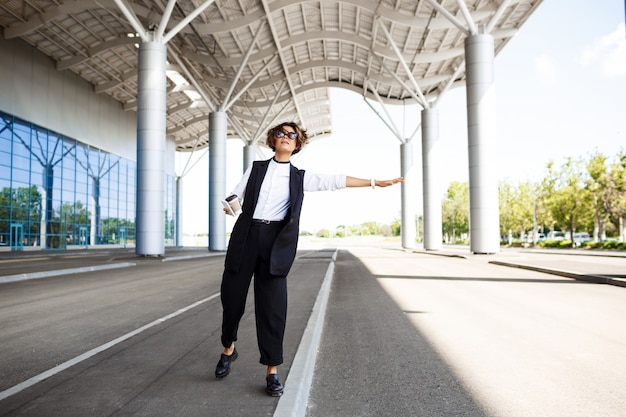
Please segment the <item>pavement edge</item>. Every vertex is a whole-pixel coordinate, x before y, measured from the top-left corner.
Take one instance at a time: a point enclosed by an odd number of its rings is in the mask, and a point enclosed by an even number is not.
[[[318,294],[306,327],[287,378],[285,382],[284,394],[280,399],[272,417],[305,417],[309,394],[313,378],[317,354],[321,339],[327,305],[334,272],[335,263],[338,251],[335,250]]]

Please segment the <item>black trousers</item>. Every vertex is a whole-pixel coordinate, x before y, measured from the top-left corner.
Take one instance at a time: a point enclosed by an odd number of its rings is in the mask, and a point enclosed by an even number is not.
[[[245,310],[246,299],[252,276],[254,275],[254,293],[257,339],[260,352],[260,363],[267,366],[276,366],[283,363],[283,341],[286,323],[287,309],[287,289],[286,276],[274,276],[269,273],[271,248],[283,225],[279,223],[265,224],[253,223],[249,231],[245,245],[243,258],[238,273],[228,270],[224,271],[221,287],[221,298],[223,309],[222,334],[221,340],[224,347],[229,347],[237,338],[238,327]]]

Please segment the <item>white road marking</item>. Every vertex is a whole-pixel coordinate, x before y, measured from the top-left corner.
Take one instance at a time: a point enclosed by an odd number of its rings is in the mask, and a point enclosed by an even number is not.
[[[112,347],[140,333],[164,322],[190,310],[213,299],[220,296],[219,292],[158,319],[107,343],[95,348],[52,368],[29,379],[6,390],[0,392],[0,401],[53,376],[87,359]]]

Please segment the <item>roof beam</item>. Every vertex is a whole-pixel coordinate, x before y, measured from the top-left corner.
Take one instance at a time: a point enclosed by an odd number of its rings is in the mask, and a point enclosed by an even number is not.
[[[259,141],[261,137],[261,133],[264,129],[268,118],[277,101],[280,96],[282,91],[287,83],[283,81],[280,86],[270,106],[267,107],[262,120],[258,125],[257,129],[250,141],[249,145],[255,144]],[[276,114],[272,120],[275,120],[278,115],[279,116],[289,103],[288,101]]]
[[[242,59],[236,74],[232,81],[228,91],[227,92],[220,107],[220,111],[227,111],[232,104],[232,101],[228,103],[233,92],[250,57],[265,24],[265,22],[261,21],[257,29],[257,31],[248,48],[248,49]],[[257,72],[251,81],[254,82],[267,66],[267,63],[263,70]],[[242,94],[251,83],[248,83],[233,100],[234,101]],[[271,59],[268,63],[272,63],[273,59]]]
[[[395,43],[389,32],[383,23],[379,19],[378,23],[392,48],[396,55],[398,60],[409,78],[419,98],[418,102],[421,102],[423,107],[426,107],[426,100],[420,87],[415,79],[404,58],[401,52]],[[391,73],[398,81],[399,79],[395,73]],[[406,89],[406,84],[404,84]]]
[[[135,31],[140,37],[143,41],[147,41],[147,33],[144,29],[141,23],[134,12],[130,7],[125,0],[114,0],[120,10],[124,15]]]
[[[440,92],[438,96],[433,104],[434,106],[438,104],[441,100],[442,98],[452,86],[455,81],[461,74],[465,69],[465,61],[463,60],[456,68],[454,72],[444,87]]]
[[[183,61],[172,47],[168,47],[168,50],[182,70],[190,83],[195,87],[197,91],[206,103],[211,111],[215,111],[216,106],[212,102],[210,98],[203,88],[197,82],[195,77],[191,74],[189,70]]]
[[[444,16],[460,30],[467,35],[470,35],[470,31],[466,28],[460,20],[459,20],[446,9],[442,6],[435,0],[426,0],[429,4]]]
[[[470,13],[467,7],[465,0],[457,0],[457,3],[469,28],[469,33],[470,31],[471,35],[477,35],[477,28],[473,19],[472,18]]]
[[[57,61],[56,66],[57,70],[64,70],[76,65],[80,64],[103,52],[116,47],[137,43],[137,39],[126,36],[122,37],[118,37],[101,43],[86,50],[86,55],[77,55],[72,58]]]
[[[393,134],[397,138],[404,144],[404,141],[391,117],[388,112],[385,105],[382,100],[377,91],[374,88],[372,91],[383,110],[386,115],[387,119],[383,118],[377,110],[373,106],[364,95],[363,99],[370,108],[388,128]]]
[[[509,7],[511,0],[504,0],[500,5],[497,10],[496,12],[489,21],[486,27],[486,33],[491,33],[491,32],[500,19],[505,10]]]
[[[204,3],[187,16],[165,35],[162,40],[163,43],[166,43],[179,33],[182,30],[196,17],[201,13],[209,6],[215,1],[213,0],[206,0]],[[175,0],[171,0],[169,1],[175,3]]]
[[[162,39],[166,27],[176,3],[177,0],[169,0],[167,5],[165,9],[159,25],[156,32],[156,39]]]
[[[281,65],[287,81],[291,95],[293,99],[294,103],[300,122],[303,123],[305,122],[297,99],[297,95],[291,79],[289,68],[285,61],[282,51],[281,43],[278,37],[277,32],[274,26],[273,20],[271,17],[271,10],[268,4],[268,0],[262,0],[262,4],[266,14],[266,18],[270,28],[272,37],[278,52],[280,59]]]
[[[242,88],[224,108],[227,110],[229,108],[240,98],[242,94],[249,90],[250,88],[272,63],[278,56],[278,54],[276,54],[259,70],[256,73]]]

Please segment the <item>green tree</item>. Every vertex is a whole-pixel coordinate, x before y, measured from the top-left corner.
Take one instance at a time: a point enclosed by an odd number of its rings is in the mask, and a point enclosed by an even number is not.
[[[506,231],[509,236],[509,240],[514,231],[518,231],[520,239],[523,239],[526,232],[533,229],[533,220],[536,204],[535,191],[533,186],[530,182],[525,182],[516,187],[510,185],[500,186],[500,194],[499,192],[501,210],[505,211],[503,217],[501,213],[501,221],[504,220],[504,225],[508,228],[504,229],[501,225],[501,231]]]
[[[28,240],[35,239],[39,237],[42,211],[42,196],[35,185],[30,187],[25,187],[13,188],[5,187],[0,194],[0,219],[7,220],[0,223],[0,233],[4,235],[9,235],[9,228],[11,223],[22,223],[25,227],[25,233]]]
[[[607,210],[611,204],[611,194],[610,173],[606,163],[607,157],[597,152],[591,155],[586,167],[589,177],[586,181],[586,187],[589,192],[593,209],[593,220],[594,240],[598,241],[606,237],[606,233],[605,226],[609,218]]]
[[[612,164],[609,176],[609,183],[607,193],[607,199],[605,203],[607,213],[611,222],[619,232],[622,241],[625,241],[626,217],[626,152],[621,150],[617,158],[617,162]]]
[[[591,207],[589,195],[589,191],[585,187],[585,180],[582,160],[574,160],[570,157],[566,161],[557,171],[552,160],[548,165],[548,176],[544,179],[542,187],[545,194],[550,196],[548,203],[548,208],[556,223],[562,230],[567,230],[572,237],[576,229],[585,226],[585,216],[591,212]],[[572,238],[572,246],[574,246],[574,242]]]
[[[448,240],[455,242],[469,232],[469,188],[467,182],[452,182],[447,190],[446,197],[443,202],[442,213],[443,230],[444,236],[448,236]]]
[[[390,226],[391,228],[391,232],[392,236],[400,236],[401,234],[401,220],[399,219],[395,219]]]
[[[517,193],[514,186],[506,182],[501,182],[498,187],[499,189],[498,193],[499,197],[499,212],[500,236],[507,236],[507,240],[510,245],[512,241],[513,230],[517,223],[515,210],[517,198]]]

